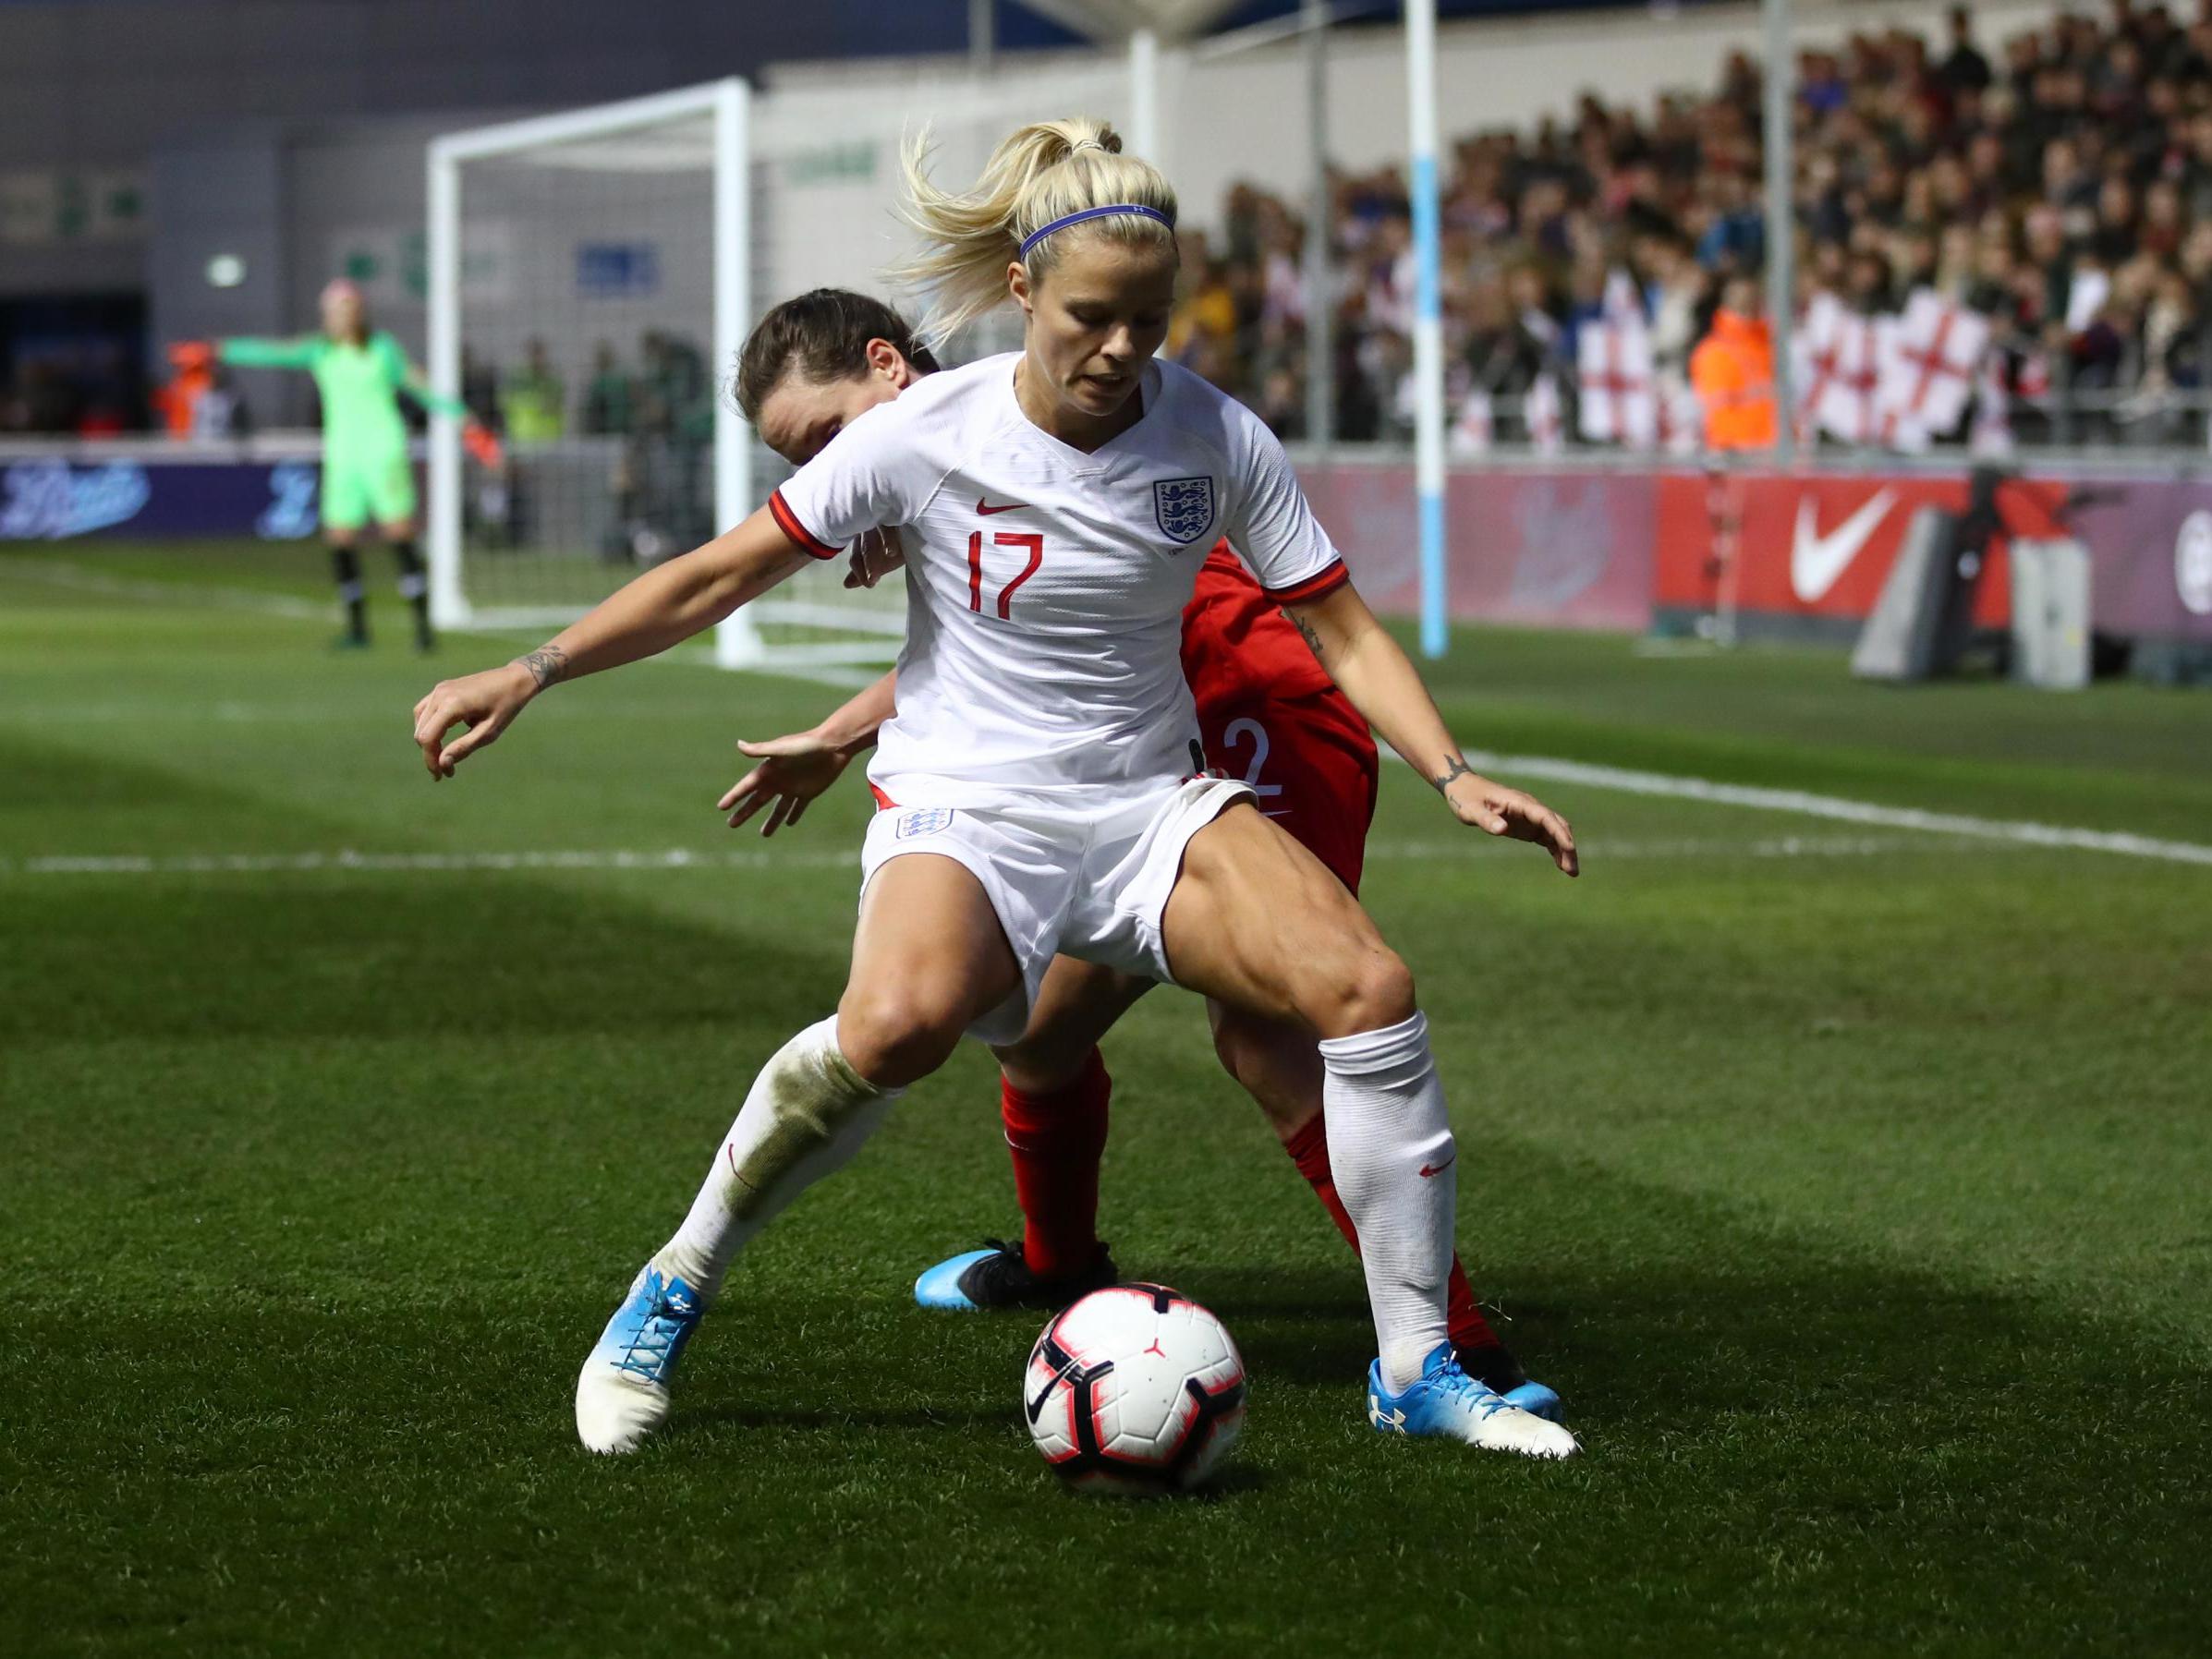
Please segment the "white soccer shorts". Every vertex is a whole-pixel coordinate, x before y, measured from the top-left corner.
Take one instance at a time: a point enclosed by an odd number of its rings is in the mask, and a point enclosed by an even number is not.
[[[1075,809],[1035,794],[1012,794],[988,807],[885,807],[875,815],[864,842],[862,892],[882,865],[906,854],[935,854],[956,861],[976,876],[991,903],[1022,972],[1023,988],[969,1028],[970,1036],[997,1047],[1018,1040],[1050,962],[1061,953],[1173,984],[1161,931],[1161,918],[1189,840],[1232,803],[1254,793],[1242,781],[1200,777],[1142,792],[1103,808]]]

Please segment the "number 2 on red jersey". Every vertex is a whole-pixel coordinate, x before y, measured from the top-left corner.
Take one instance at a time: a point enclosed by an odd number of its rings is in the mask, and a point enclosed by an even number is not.
[[[994,546],[1026,549],[1028,556],[1023,569],[1002,587],[996,599],[996,615],[1002,620],[1010,620],[1010,607],[1013,596],[1039,568],[1043,556],[1043,537],[1038,533],[996,533],[992,539]],[[982,556],[984,539],[982,531],[971,531],[968,552],[969,592],[970,609],[981,613],[983,579]]]

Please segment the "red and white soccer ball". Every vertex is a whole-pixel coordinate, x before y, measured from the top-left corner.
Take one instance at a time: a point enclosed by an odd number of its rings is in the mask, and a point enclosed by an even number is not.
[[[1242,1358],[1225,1328],[1209,1311],[1167,1287],[1134,1282],[1094,1292],[1067,1307],[1048,1325],[1030,1353],[1023,1405],[1033,1439],[1046,1459],[1072,1486],[1145,1496],[1189,1490],[1204,1480],[1234,1446],[1241,1432],[1247,1389]]]

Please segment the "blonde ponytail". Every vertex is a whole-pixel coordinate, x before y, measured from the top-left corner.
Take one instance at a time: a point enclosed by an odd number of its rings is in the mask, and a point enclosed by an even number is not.
[[[925,249],[892,270],[893,278],[928,287],[933,296],[921,334],[934,347],[1006,299],[1006,266],[1018,257],[1024,240],[1055,221],[1088,209],[1124,204],[1148,209],[1161,217],[1114,213],[1086,222],[1083,229],[1127,245],[1173,245],[1176,205],[1173,188],[1150,163],[1121,153],[1121,139],[1108,124],[1088,117],[1023,126],[996,148],[973,188],[965,193],[946,192],[927,176],[930,138],[926,128],[901,147],[905,192],[900,214],[925,239]],[[1038,242],[1024,260],[1033,280],[1052,267],[1065,232]]]

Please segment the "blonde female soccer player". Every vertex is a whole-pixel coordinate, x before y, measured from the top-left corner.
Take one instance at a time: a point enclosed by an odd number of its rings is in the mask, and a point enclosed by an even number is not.
[[[1107,1140],[1112,1080],[1098,1043],[1152,982],[1063,956],[1048,970],[1025,1035],[996,1053],[1002,1068],[1000,1111],[1024,1224],[1020,1238],[954,1254],[919,1275],[915,1294],[921,1307],[955,1312],[1056,1309],[1122,1278],[1097,1229],[1101,1162]],[[1379,754],[1366,723],[1223,539],[1207,552],[1182,618],[1180,653],[1208,758],[1253,785],[1262,809],[1356,895],[1379,785]],[[816,289],[772,308],[739,352],[735,399],[767,443],[796,466],[814,458],[840,428],[939,369],[901,314],[877,299],[844,289]],[[1343,1238],[1356,1250],[1358,1238],[1335,1188],[1323,1111],[1324,1069],[1311,1034],[1295,1025],[1256,1020],[1215,1003],[1209,1008],[1218,1058],[1263,1110],[1279,1140]],[[809,731],[741,746],[758,763],[722,800],[734,829],[760,815],[763,836],[798,820],[810,801],[833,784],[895,712],[894,675],[883,675]],[[1463,1366],[1513,1405],[1556,1420],[1562,1408],[1556,1391],[1532,1380],[1484,1317],[1456,1255],[1447,1277],[1448,1335]],[[849,582],[870,580],[891,565],[889,549],[861,551]]]
[[[463,420],[465,439],[480,461],[495,464],[498,445],[459,403],[432,393],[392,333],[372,327],[357,285],[340,278],[324,286],[320,300],[322,333],[291,340],[229,338],[215,344],[218,360],[232,366],[306,369],[313,375],[322,406],[323,452],[320,495],[322,521],[345,614],[341,647],[365,648],[369,638],[358,547],[365,528],[373,524],[391,550],[399,572],[399,589],[413,608],[417,648],[428,651],[433,644],[424,569],[416,543],[417,494],[406,426],[396,400],[403,390],[433,409]]]
[[[1578,869],[1570,827],[1539,801],[1473,772],[1409,662],[1361,602],[1277,443],[1254,415],[1188,372],[1158,361],[1177,277],[1173,190],[1099,122],[1075,120],[1025,127],[1000,146],[973,192],[943,192],[907,154],[908,213],[929,244],[914,272],[936,285],[940,335],[1011,297],[1025,314],[1025,348],[935,375],[849,424],[744,525],[637,579],[546,646],[505,667],[440,684],[417,706],[414,737],[433,777],[446,778],[558,680],[638,660],[703,630],[799,568],[878,527],[897,527],[906,560],[910,611],[896,716],[882,728],[869,779],[886,804],[868,830],[852,966],[837,1012],[786,1043],[755,1082],[681,1229],[639,1271],[578,1375],[577,1427],[593,1450],[631,1450],[667,1419],[674,1368],[739,1248],[806,1187],[847,1160],[905,1087],[941,1066],[964,1032],[1003,1045],[1021,1034],[1046,969],[1059,952],[1190,988],[1249,1014],[1299,1023],[1318,1038],[1336,1185],[1358,1233],[1379,1351],[1367,1374],[1367,1415],[1375,1427],[1553,1458],[1575,1449],[1566,1430],[1511,1406],[1458,1365],[1447,1334],[1458,1155],[1410,974],[1341,881],[1254,805],[1249,785],[1207,775],[1194,707],[1178,661],[1181,622],[1205,549],[1224,533],[1270,594],[1305,626],[1360,714],[1430,779],[1461,822],[1541,845],[1567,875]]]

